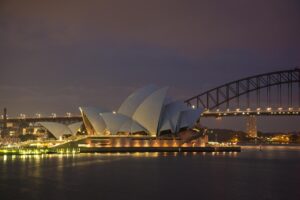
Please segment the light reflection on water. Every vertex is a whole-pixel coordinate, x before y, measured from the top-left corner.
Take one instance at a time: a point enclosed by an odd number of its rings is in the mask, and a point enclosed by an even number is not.
[[[127,199],[172,199],[183,199],[201,194],[202,199],[295,199],[300,195],[297,188],[300,183],[300,176],[298,171],[300,167],[300,151],[295,148],[273,148],[265,148],[261,151],[254,148],[247,148],[240,153],[234,152],[217,152],[213,153],[203,152],[181,153],[176,152],[168,153],[101,153],[79,154],[54,154],[40,155],[0,156],[0,199],[73,199],[85,199],[87,194],[94,199]]]
[[[73,161],[72,166],[82,166],[95,163],[103,163],[117,160],[127,158],[146,158],[165,157],[188,156],[205,156],[205,155],[213,157],[236,157],[240,154],[244,154],[246,152],[255,153],[257,157],[262,157],[266,158],[281,155],[285,155],[287,152],[292,151],[300,153],[300,146],[263,146],[260,150],[260,146],[243,146],[242,149],[242,153],[236,152],[147,152],[125,153],[96,153],[74,154],[52,154],[30,155],[0,155],[0,165],[3,165],[8,162],[15,162],[34,163],[34,166],[39,166],[41,161],[54,160],[60,164],[56,166],[62,167],[64,166],[68,167],[67,163],[64,164],[65,161]]]
[[[243,148],[241,149],[246,150],[265,150],[269,151],[272,150],[272,151],[276,150],[283,151],[281,150],[288,151],[297,151],[299,150],[300,152],[300,145],[260,145],[262,146],[258,145],[246,145],[241,147]]]

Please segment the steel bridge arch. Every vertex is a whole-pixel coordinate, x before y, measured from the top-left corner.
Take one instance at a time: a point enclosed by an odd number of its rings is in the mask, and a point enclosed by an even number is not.
[[[293,96],[293,83],[298,83],[298,103],[300,107],[300,68],[294,68],[296,69],[288,70],[278,71],[256,75],[248,77],[227,83],[209,90],[198,95],[194,96],[190,98],[185,101],[189,106],[196,106],[197,108],[201,107],[207,110],[211,110],[219,108],[219,106],[226,104],[226,108],[229,109],[229,104],[231,100],[235,99],[238,101],[236,102],[239,106],[239,97],[246,95],[247,97],[247,107],[251,106],[250,105],[250,93],[256,90],[256,104],[260,105],[260,95],[261,90],[267,88],[267,104],[271,104],[271,87],[278,85],[277,86],[277,96],[281,107],[282,101],[282,85],[288,84],[288,104],[292,106]]]

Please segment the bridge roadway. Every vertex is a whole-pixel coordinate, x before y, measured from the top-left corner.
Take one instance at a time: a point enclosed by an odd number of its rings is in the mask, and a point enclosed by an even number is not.
[[[245,116],[255,115],[258,116],[296,116],[300,115],[300,108],[294,108],[284,109],[280,108],[274,109],[270,108],[264,109],[259,108],[257,109],[250,109],[242,110],[238,109],[232,110],[226,109],[228,110],[219,110],[205,111],[201,113],[201,117],[224,117]],[[82,117],[80,116],[58,116],[56,117],[38,117],[16,118],[9,118],[8,117],[7,122],[16,123],[24,122],[28,123],[45,122],[54,122],[73,123],[82,121]],[[3,119],[0,119],[0,123],[3,123]]]
[[[224,111],[219,110],[209,111],[204,111],[201,115],[201,117],[214,117],[218,118],[219,117],[223,117],[246,116],[254,115],[259,116],[296,116],[300,115],[300,108],[296,109],[295,108],[283,109],[282,108],[274,109],[270,108],[264,109],[257,108],[259,109],[250,109],[242,110],[238,109],[234,110],[230,110],[228,109]]]
[[[50,116],[52,117],[35,117],[17,118],[9,118],[6,120],[7,122],[16,123],[24,122],[28,123],[45,122],[66,122],[73,123],[82,121],[82,117],[80,116],[60,116],[54,117]],[[0,119],[0,123],[3,123],[3,119]]]

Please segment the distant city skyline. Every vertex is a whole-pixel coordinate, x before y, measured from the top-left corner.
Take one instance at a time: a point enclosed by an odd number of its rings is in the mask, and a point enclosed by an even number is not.
[[[296,1],[282,1],[278,0],[262,1],[244,1],[232,0],[224,2],[216,1],[150,1],[146,2],[136,1],[120,1],[116,2],[106,1],[61,1],[55,4],[51,1],[7,1],[0,1],[0,104],[1,110],[6,107],[10,116],[17,116],[21,113],[34,116],[34,113],[63,115],[67,112],[79,114],[78,106],[104,106],[113,111],[132,92],[143,85],[153,84],[170,87],[170,96],[183,100],[224,83],[252,75],[279,70],[292,69],[300,65],[300,29],[299,25],[300,13],[300,3]],[[269,131],[277,130],[288,131],[300,130],[299,117],[270,117],[257,120],[258,130]],[[212,127],[245,130],[245,119],[224,119],[220,122],[210,119],[204,119],[203,124]]]

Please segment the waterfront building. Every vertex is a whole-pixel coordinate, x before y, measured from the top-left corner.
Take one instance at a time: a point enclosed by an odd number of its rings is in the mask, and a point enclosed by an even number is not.
[[[151,85],[149,85],[138,90],[130,95],[121,105],[117,111],[107,111],[106,109],[90,107],[80,107],[80,109],[84,124],[86,128],[88,135],[107,136],[128,135],[141,135],[153,137],[157,137],[166,134],[174,134],[186,129],[191,128],[195,125],[200,115],[200,109],[193,109],[188,107],[184,102],[178,101],[172,101],[167,95],[168,87],[161,88]]]

